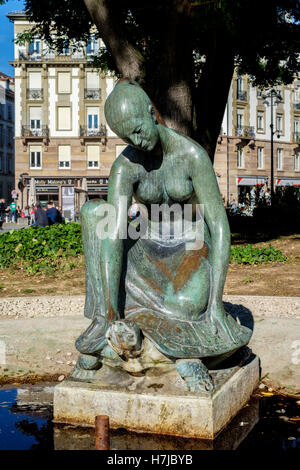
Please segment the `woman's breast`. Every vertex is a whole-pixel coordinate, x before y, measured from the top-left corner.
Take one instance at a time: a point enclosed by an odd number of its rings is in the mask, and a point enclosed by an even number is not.
[[[139,200],[146,203],[161,203],[182,202],[189,200],[192,196],[194,192],[192,182],[188,177],[174,173],[176,172],[164,175],[158,172],[152,172],[139,181],[135,192]]]

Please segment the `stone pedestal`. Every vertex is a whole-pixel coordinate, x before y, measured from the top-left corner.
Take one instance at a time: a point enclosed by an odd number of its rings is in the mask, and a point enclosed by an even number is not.
[[[259,380],[259,361],[257,356],[251,355],[247,361],[242,365],[216,371],[210,371],[216,385],[215,389],[211,394],[200,395],[186,391],[186,384],[174,370],[161,376],[153,374],[140,377],[135,377],[126,373],[126,376],[114,370],[114,377],[112,382],[108,368],[101,369],[97,382],[89,383],[80,382],[68,379],[54,388],[54,422],[74,424],[82,426],[94,426],[95,415],[108,415],[110,419],[110,426],[115,429],[122,428],[139,433],[147,433],[203,439],[214,439],[248,401]]]

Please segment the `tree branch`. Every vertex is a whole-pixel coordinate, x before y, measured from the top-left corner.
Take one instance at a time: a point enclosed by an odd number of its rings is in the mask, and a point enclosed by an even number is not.
[[[118,71],[125,77],[135,80],[140,83],[143,83],[145,73],[144,68],[144,59],[142,55],[127,39],[125,34],[124,27],[117,23],[112,11],[117,5],[110,5],[109,0],[84,0],[85,5],[103,40],[107,48],[113,57]]]

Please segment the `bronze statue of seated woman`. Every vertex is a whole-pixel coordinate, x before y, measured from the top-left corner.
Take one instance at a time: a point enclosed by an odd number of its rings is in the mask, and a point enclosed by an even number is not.
[[[251,331],[238,323],[224,310],[222,296],[230,255],[230,232],[226,214],[211,161],[205,150],[190,138],[166,127],[147,95],[137,83],[124,79],[119,81],[105,103],[105,115],[110,128],[128,144],[113,164],[110,175],[107,200],[88,201],[81,210],[82,233],[86,265],[86,293],[85,316],[91,319],[91,326],[76,340],[76,347],[81,354],[72,377],[85,378],[89,374],[84,372],[98,369],[104,363],[126,368],[129,359],[142,357],[140,364],[147,366],[146,351],[160,355],[161,360],[174,366],[192,391],[212,390],[214,385],[207,368],[221,362],[249,342]],[[109,236],[104,236],[98,226],[112,208],[114,216],[114,224]],[[124,235],[124,223],[127,230],[128,214],[133,198],[140,207],[140,216],[128,225],[128,232]],[[159,216],[153,208],[158,208]]]

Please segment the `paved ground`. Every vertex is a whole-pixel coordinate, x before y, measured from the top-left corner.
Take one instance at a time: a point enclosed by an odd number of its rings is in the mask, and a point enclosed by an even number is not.
[[[17,223],[3,223],[3,224],[0,230],[0,234],[14,229],[15,230],[19,230],[22,228],[27,228],[30,226],[22,220],[21,222]]]
[[[16,299],[2,299],[0,306],[0,378],[3,384],[8,378],[29,375],[67,375],[71,370],[77,357],[74,342],[77,337],[89,325],[89,320],[85,319],[82,314],[83,302],[83,296],[64,297],[64,304],[60,297],[46,297],[36,298],[30,297],[17,299],[26,304],[14,304]],[[254,327],[253,336],[250,343],[252,350],[260,357],[262,370],[261,374],[264,381],[271,388],[281,389],[286,393],[300,395],[300,315],[299,310],[300,298],[276,298],[268,297],[252,298],[240,296],[224,296],[226,308],[243,324]],[[274,309],[272,313],[272,304]]]

